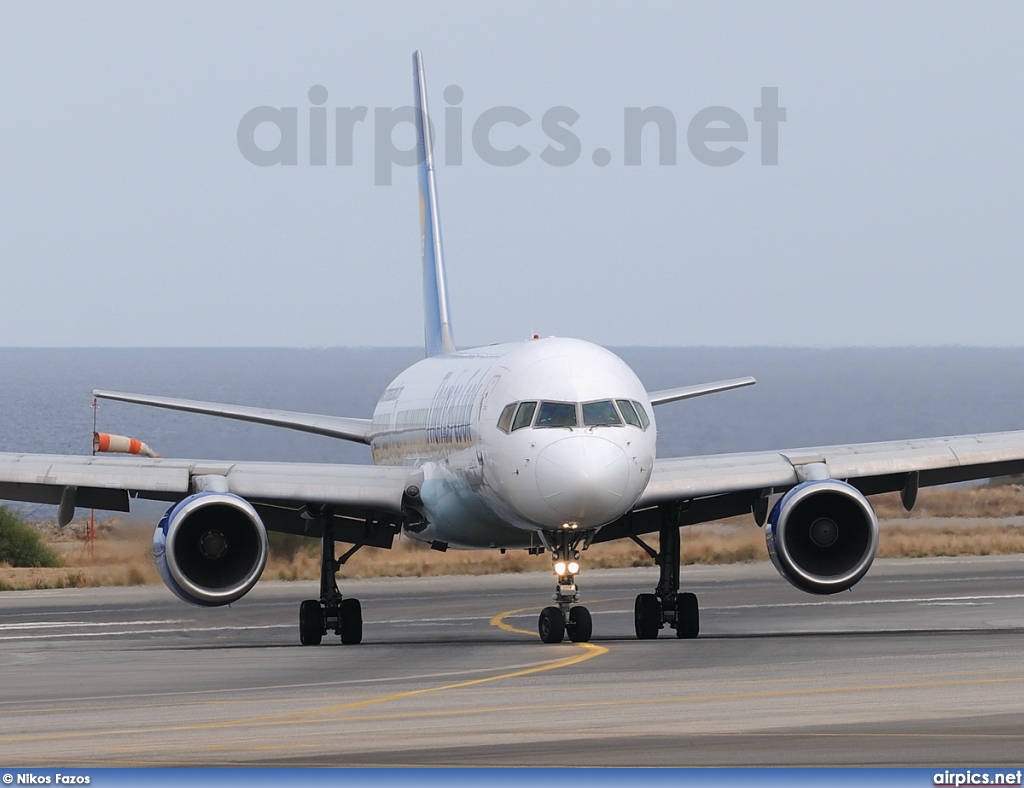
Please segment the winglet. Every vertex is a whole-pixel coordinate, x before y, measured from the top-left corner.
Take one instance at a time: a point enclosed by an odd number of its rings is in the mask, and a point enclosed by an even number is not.
[[[448,295],[444,264],[434,168],[432,154],[432,136],[427,103],[425,78],[421,53],[418,49],[413,55],[419,157],[421,240],[422,244],[425,348],[427,357],[455,352],[448,302]]]

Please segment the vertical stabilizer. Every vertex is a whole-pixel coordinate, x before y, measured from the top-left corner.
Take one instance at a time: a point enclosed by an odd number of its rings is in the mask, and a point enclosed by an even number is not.
[[[447,287],[444,264],[432,151],[432,133],[429,121],[425,80],[421,53],[418,49],[414,54],[414,68],[419,156],[420,208],[423,278],[425,346],[427,356],[455,353],[455,349],[450,319]]]

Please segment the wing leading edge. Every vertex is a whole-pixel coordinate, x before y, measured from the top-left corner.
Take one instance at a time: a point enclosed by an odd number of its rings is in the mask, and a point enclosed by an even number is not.
[[[755,452],[658,459],[654,463],[651,479],[631,514],[603,528],[594,540],[600,542],[659,530],[659,507],[670,503],[679,506],[678,524],[689,525],[750,513],[763,518],[770,496],[784,493],[809,478],[809,469],[814,468],[813,478],[846,481],[866,496],[887,492],[901,492],[906,506],[912,505],[917,488],[1024,473],[1024,431],[1004,432],[899,441],[891,441]]]
[[[919,486],[930,486],[1024,472],[1024,430],[949,437],[793,449],[774,452],[737,453],[656,460],[649,484],[638,503],[639,507],[675,500],[682,500],[751,490],[772,489],[779,491],[802,482],[801,469],[811,464],[823,464],[828,470],[828,478],[847,481],[869,494],[903,489],[907,474],[917,473]]]
[[[128,511],[131,497],[175,503],[210,486],[210,479],[217,479],[217,488],[245,499],[262,511],[267,508],[274,516],[264,519],[268,529],[319,536],[315,523],[305,515],[307,505],[318,507],[330,504],[340,516],[371,523],[382,520],[400,522],[408,486],[417,478],[415,469],[391,466],[152,459],[4,453],[0,455],[0,499],[118,511]]]
[[[756,384],[756,380],[753,376],[734,379],[649,392],[648,396],[652,405],[658,405],[685,399],[697,397]]]
[[[371,420],[367,419],[322,415],[263,408],[189,400],[185,399],[97,390],[92,393],[99,398],[212,416],[284,428],[366,444],[370,444]]]

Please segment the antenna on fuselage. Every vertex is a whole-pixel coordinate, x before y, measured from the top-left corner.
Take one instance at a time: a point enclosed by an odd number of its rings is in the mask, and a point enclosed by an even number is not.
[[[420,186],[420,208],[423,278],[425,348],[427,357],[455,353],[455,348],[449,310],[432,150],[432,136],[427,103],[425,78],[421,53],[418,49],[414,54],[414,81],[415,85],[419,176]]]

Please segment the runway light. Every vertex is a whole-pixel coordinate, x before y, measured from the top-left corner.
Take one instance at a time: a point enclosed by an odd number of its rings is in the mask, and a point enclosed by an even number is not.
[[[578,574],[580,570],[580,564],[574,561],[569,563],[567,568],[570,575],[574,575]]]
[[[554,564],[554,568],[555,574],[561,576],[565,574],[567,566],[565,562],[560,561]]]

